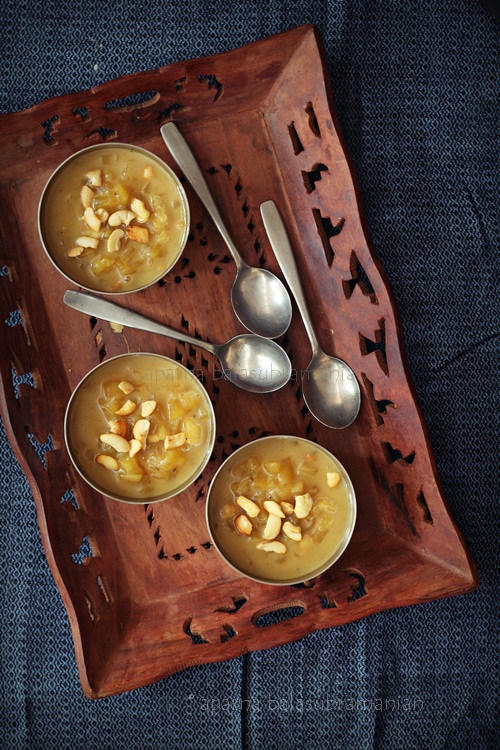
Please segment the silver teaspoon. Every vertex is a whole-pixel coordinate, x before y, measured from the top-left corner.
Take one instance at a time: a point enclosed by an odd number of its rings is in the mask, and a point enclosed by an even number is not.
[[[360,409],[360,390],[358,382],[351,368],[341,359],[326,355],[320,348],[312,323],[293,252],[285,226],[276,206],[273,201],[266,201],[261,206],[261,215],[272,247],[288,285],[295,299],[305,327],[312,349],[312,358],[302,380],[302,392],[307,406],[316,419],[326,426],[337,429],[346,427],[354,421]]]
[[[203,349],[215,355],[219,360],[225,377],[241,389],[256,393],[266,393],[276,391],[287,383],[291,376],[291,363],[286,353],[276,342],[255,335],[247,334],[238,335],[224,344],[218,345],[196,339],[140,314],[98,297],[85,293],[69,290],[64,293],[63,301],[69,307],[92,316],[128,327],[166,336]]]
[[[236,248],[226,228],[200,168],[189,146],[173,121],[161,126],[161,135],[173,158],[182,171],[210,215],[235,261],[237,271],[231,292],[231,300],[234,311],[239,321],[250,331],[257,335],[269,338],[276,338],[285,333],[289,326],[292,312],[290,298],[285,287],[279,279],[267,269],[252,267],[245,262]]]

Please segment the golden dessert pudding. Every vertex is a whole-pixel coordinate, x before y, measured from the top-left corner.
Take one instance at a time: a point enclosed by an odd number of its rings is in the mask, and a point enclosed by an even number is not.
[[[157,281],[169,271],[179,258],[185,246],[189,229],[189,208],[183,187],[171,169],[157,157],[144,149],[126,144],[90,146],[68,158],[52,175],[43,192],[39,207],[39,230],[42,243],[50,259],[66,277],[83,288],[106,293],[123,293],[139,290]]]
[[[345,549],[353,532],[356,516],[356,503],[354,489],[345,469],[327,450],[308,440],[291,436],[270,436],[250,443],[239,449],[222,464],[211,483],[206,506],[207,522],[214,544],[226,561],[239,572],[257,581],[270,584],[291,584],[305,581],[318,575],[335,562]]]
[[[130,502],[149,503],[172,497],[186,488],[199,477],[211,456],[215,434],[215,419],[212,405],[205,390],[196,377],[183,366],[166,357],[147,353],[120,355],[104,362],[87,374],[74,391],[67,407],[65,421],[65,440],[70,457],[77,470],[92,487],[111,498]]]

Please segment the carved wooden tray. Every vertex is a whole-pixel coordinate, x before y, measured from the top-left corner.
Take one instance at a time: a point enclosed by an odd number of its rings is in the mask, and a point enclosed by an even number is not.
[[[106,696],[144,685],[191,665],[228,659],[246,652],[286,643],[319,629],[339,625],[388,608],[468,592],[479,584],[476,568],[444,500],[423,419],[410,384],[397,314],[384,274],[367,241],[355,178],[339,133],[321,41],[314,27],[304,26],[215,57],[185,62],[112,81],[91,91],[56,98],[19,113],[0,117],[1,312],[2,316],[2,414],[12,444],[33,490],[46,554],[69,615],[83,690],[88,697]],[[294,377],[282,391],[260,396],[244,393],[222,378],[216,360],[194,348],[131,330],[115,333],[108,324],[62,307],[62,296],[68,285],[44,256],[37,234],[37,203],[50,172],[68,155],[94,142],[116,139],[149,148],[175,168],[159,134],[161,124],[174,119],[193,148],[234,238],[246,259],[280,273],[264,232],[258,207],[263,200],[275,199],[288,227],[322,347],[348,361],[362,386],[362,409],[355,424],[340,432],[323,427],[310,416],[301,395],[300,375],[311,357],[305,331],[296,313],[283,343],[293,361]],[[63,413],[72,388],[88,370],[106,357],[137,349],[166,353],[202,375],[215,409],[218,426],[215,452],[207,470],[191,490],[165,503],[135,507],[107,500],[84,485],[71,469],[63,443]],[[276,588],[247,581],[224,564],[210,544],[204,518],[204,499],[209,481],[222,460],[237,447],[266,433],[298,434],[320,442],[337,455],[352,476],[358,499],[358,522],[349,548],[331,570],[305,586]],[[192,214],[191,233],[185,253],[173,271],[153,288],[120,298],[120,303],[192,334],[221,343],[241,330],[228,301],[235,268],[206,212],[187,185]]]

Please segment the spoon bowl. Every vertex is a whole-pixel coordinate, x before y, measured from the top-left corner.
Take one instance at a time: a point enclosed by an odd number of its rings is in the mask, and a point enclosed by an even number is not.
[[[274,339],[284,334],[288,328],[291,320],[292,311],[290,297],[284,285],[273,273],[266,269],[249,266],[240,255],[227,230],[200,168],[186,140],[173,122],[169,122],[161,127],[161,135],[174,160],[182,171],[210,215],[230,252],[236,264],[237,271],[231,294],[232,305],[236,316],[243,326],[256,335]]]
[[[307,406],[316,419],[330,428],[339,429],[349,426],[357,417],[360,407],[360,391],[359,384],[351,368],[342,359],[325,354],[320,347],[312,323],[289,238],[284,224],[276,206],[273,201],[266,201],[261,206],[261,214],[273,250],[301,314],[312,349],[312,358],[302,380],[302,392]]]
[[[291,363],[285,351],[275,341],[251,334],[241,334],[223,344],[217,345],[197,339],[107,300],[85,293],[69,290],[63,296],[64,304],[74,309],[92,316],[129,327],[169,337],[203,349],[215,355],[220,361],[224,377],[243,390],[256,393],[266,393],[275,391],[284,386],[291,377]]]

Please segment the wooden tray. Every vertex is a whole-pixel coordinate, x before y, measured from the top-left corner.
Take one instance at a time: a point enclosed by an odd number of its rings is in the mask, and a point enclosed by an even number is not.
[[[46,555],[70,618],[82,687],[87,697],[103,697],[144,685],[192,665],[228,659],[250,651],[287,643],[313,631],[346,623],[385,609],[467,592],[479,585],[476,568],[444,500],[423,419],[410,384],[395,305],[382,270],[367,241],[355,178],[347,157],[334,110],[325,57],[317,30],[305,25],[232,52],[121,78],[92,90],[56,98],[14,115],[1,115],[1,309],[4,341],[1,361],[2,413],[10,440],[33,490]],[[339,432],[325,428],[309,415],[301,394],[301,375],[311,356],[304,329],[296,314],[283,342],[295,369],[292,381],[278,393],[259,396],[244,393],[222,378],[216,361],[200,350],[131,330],[115,333],[108,324],[62,307],[62,295],[69,284],[54,269],[42,251],[37,232],[37,202],[49,174],[67,156],[92,143],[111,139],[138,144],[158,154],[175,168],[158,132],[162,123],[175,120],[194,150],[235,240],[247,261],[279,271],[260,220],[260,202],[275,199],[290,233],[322,348],[349,361],[362,386],[362,409],[354,426]],[[215,408],[218,425],[216,448],[208,468],[192,489],[165,503],[133,507],[105,499],[85,486],[71,469],[63,443],[63,415],[69,395],[82,376],[102,359],[131,350],[149,350],[173,356],[202,376]],[[358,498],[358,521],[350,546],[332,570],[306,585],[278,589],[248,581],[227,568],[210,544],[204,518],[204,496],[215,469],[233,449],[266,433],[298,434],[317,441],[335,453],[351,474]],[[187,186],[192,212],[191,234],[183,257],[170,274],[152,289],[120,298],[120,303],[200,337],[221,343],[241,330],[228,303],[235,267],[204,209]]]

